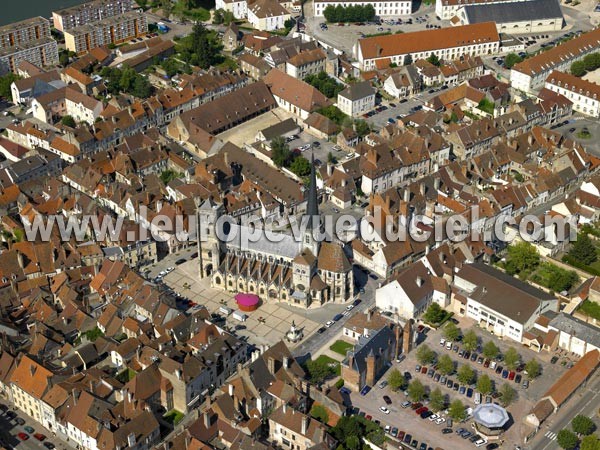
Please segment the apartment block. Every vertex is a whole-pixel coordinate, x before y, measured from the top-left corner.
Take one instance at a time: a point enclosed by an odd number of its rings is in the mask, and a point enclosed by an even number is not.
[[[545,87],[552,91],[562,95],[573,102],[573,110],[596,118],[600,118],[600,85],[577,77],[570,74],[557,71],[553,71],[546,80]]]
[[[105,19],[123,14],[132,10],[135,6],[133,0],[96,0],[90,2],[53,12],[53,23],[55,28],[61,32],[84,25],[100,21]]]
[[[145,35],[148,31],[148,25],[146,16],[143,12],[131,11],[118,16],[114,16],[97,22],[84,25],[65,31],[65,44],[68,49],[80,55],[100,46],[121,43],[133,38]]]
[[[340,6],[346,7],[351,6],[362,6],[371,5],[375,10],[375,14],[380,17],[385,16],[391,16],[408,15],[412,13],[412,0],[399,0],[395,1],[383,0],[346,0],[342,1],[336,0],[319,0],[314,2],[314,9],[315,17],[324,17],[324,10],[329,6],[335,7]]]
[[[50,31],[50,22],[42,17],[35,17],[26,20],[10,24],[0,28],[0,73],[5,73],[8,71],[16,72],[17,68],[22,61],[27,61],[38,66],[50,66],[58,63],[58,47],[56,42],[52,39]]]

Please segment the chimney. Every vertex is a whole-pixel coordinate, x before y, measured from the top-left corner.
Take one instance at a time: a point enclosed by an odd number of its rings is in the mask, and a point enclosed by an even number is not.
[[[284,400],[282,407],[282,410],[284,414],[287,412],[287,404]]]
[[[234,388],[233,384],[229,384],[228,387],[229,396],[233,397],[234,392]]]
[[[333,171],[333,164],[329,162],[327,164],[327,175],[330,176],[332,175]]]
[[[289,367],[289,357],[285,356],[283,358],[283,367],[286,369],[290,368]]]
[[[210,428],[210,416],[207,410],[203,414],[203,422],[206,429]]]
[[[273,375],[275,374],[275,360],[273,357],[269,357],[268,360],[268,368],[269,372]]]
[[[416,279],[417,286],[419,287],[423,286],[424,282],[424,279],[422,277],[418,276]]]
[[[302,435],[306,435],[308,428],[308,423],[309,421],[308,416],[304,415],[302,419],[302,426],[301,433]]]
[[[368,308],[365,313],[367,317],[367,321],[371,321],[373,312],[373,310],[372,308]]]
[[[228,153],[227,151],[223,153],[223,157],[224,163],[227,167],[228,163]]]
[[[409,202],[410,196],[410,192],[408,188],[405,188],[403,192],[403,201],[407,203]]]

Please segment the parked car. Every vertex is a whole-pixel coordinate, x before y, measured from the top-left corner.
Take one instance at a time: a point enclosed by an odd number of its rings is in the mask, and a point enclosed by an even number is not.
[[[464,395],[466,392],[466,388],[464,386],[460,386],[459,390],[459,394]]]
[[[450,434],[454,431],[450,428],[444,428],[441,430],[443,434]]]
[[[34,438],[41,442],[42,440],[43,442],[46,438],[46,436],[40,433],[36,433],[32,436],[34,436]]]
[[[511,381],[513,381],[515,378],[516,372],[514,371],[510,371],[508,375],[508,379]]]
[[[506,370],[503,370],[501,375],[503,379],[504,379],[508,378],[509,372],[509,371],[505,369]]]
[[[473,389],[471,388],[467,388],[466,393],[467,398],[471,398],[473,395]]]
[[[418,363],[415,367],[415,370],[417,373],[421,371],[421,367]]]
[[[388,405],[391,405],[392,403],[392,401],[390,397],[386,395],[384,395],[383,398],[384,402]]]
[[[400,441],[404,441],[403,440],[406,434],[405,433],[405,432],[400,430],[398,433],[397,437]]]
[[[368,386],[364,386],[360,392],[361,397],[362,396],[365,396],[370,390],[371,389],[370,386],[366,385]]]
[[[379,388],[381,389],[385,388],[388,384],[388,381],[386,380],[384,380],[379,383]]]
[[[529,380],[524,380],[522,385],[523,389],[527,389],[529,386]]]
[[[390,414],[390,412],[385,406],[381,406],[379,409],[385,414]]]
[[[17,435],[20,440],[25,441],[29,439],[29,437],[26,433],[22,432],[19,432]]]
[[[44,447],[45,447],[49,450],[53,450],[55,447],[56,446],[52,443],[47,441],[43,443]]]
[[[30,426],[25,426],[23,427],[26,432],[30,433],[30,434],[35,432],[34,428]]]

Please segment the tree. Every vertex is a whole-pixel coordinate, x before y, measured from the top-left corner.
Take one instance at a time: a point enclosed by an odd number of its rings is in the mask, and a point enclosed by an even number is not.
[[[435,352],[426,345],[422,343],[418,348],[416,352],[416,357],[418,361],[422,364],[426,365],[427,364],[431,364],[435,359]]]
[[[69,51],[67,50],[63,50],[59,52],[59,63],[61,66],[66,67],[69,63],[70,60],[69,55]]]
[[[151,96],[154,90],[150,82],[144,77],[138,74],[138,76],[134,79],[132,88],[130,89],[130,93],[134,96],[143,99],[147,98]]]
[[[168,58],[163,60],[160,64],[167,76],[172,77],[176,75],[179,71],[179,63],[173,58]]]
[[[569,252],[569,256],[587,265],[589,265],[596,261],[598,257],[597,256],[596,249],[592,241],[587,233],[578,233],[577,240],[573,243]]]
[[[12,99],[11,86],[12,83],[20,78],[19,76],[11,72],[0,78],[0,97],[7,99]]]
[[[534,359],[532,359],[526,363],[525,368],[526,373],[527,371],[527,376],[530,380],[536,378],[540,375],[541,371],[541,367],[539,363]]]
[[[437,55],[436,55],[433,53],[431,53],[429,57],[427,59],[428,62],[435,66],[440,66],[440,60]]]
[[[354,123],[355,129],[357,134],[361,137],[363,137],[367,135],[371,132],[371,128],[370,124],[366,121],[362,119],[358,119],[354,121]]]
[[[430,304],[430,305],[424,314],[423,318],[424,318],[426,322],[433,324],[439,324],[446,316],[446,312],[435,302]]]
[[[467,416],[465,406],[460,400],[456,399],[456,400],[452,401],[448,410],[448,414],[453,420],[461,422],[461,421],[465,420]]]
[[[403,374],[397,369],[393,369],[388,376],[387,380],[389,385],[392,390],[402,390],[406,388],[406,380]]]
[[[499,392],[501,395],[501,401],[502,403],[505,407],[511,404],[514,400],[516,396],[516,392],[509,384],[505,383],[501,386]]]
[[[74,119],[71,115],[66,115],[62,117],[61,122],[64,125],[68,127],[74,128],[76,127],[76,123]]]
[[[469,385],[473,382],[475,374],[473,370],[470,365],[467,364],[463,364],[458,370],[457,377],[458,379],[462,384]]]
[[[435,388],[430,394],[429,399],[430,400],[429,407],[433,412],[437,412],[444,409],[446,401],[444,395],[439,388]]]
[[[160,178],[162,182],[166,185],[170,183],[173,180],[181,176],[181,174],[171,169],[166,169],[160,174]]]
[[[290,166],[290,170],[299,177],[303,177],[309,175],[311,171],[311,164],[307,159],[302,156],[299,156],[295,158]]]
[[[571,64],[570,70],[571,74],[577,77],[580,77],[586,74],[585,63],[582,61],[576,61]]]
[[[584,436],[581,442],[580,446],[580,450],[600,450],[600,441],[596,435],[587,435],[589,436]]]
[[[508,247],[508,257],[505,266],[506,271],[511,275],[518,274],[522,272],[528,273],[534,269],[539,265],[540,257],[535,247],[531,244],[527,242],[520,242]]]
[[[493,341],[489,341],[484,344],[482,353],[486,358],[493,359],[497,357],[499,353],[499,349],[495,344]]]
[[[204,69],[207,69],[219,62],[221,58],[220,52],[223,47],[215,33],[207,29],[201,22],[197,22],[194,26],[191,34],[180,40],[180,53],[183,60],[193,65],[197,65]]]
[[[461,332],[460,328],[455,325],[454,323],[449,321],[450,322],[447,322],[442,331],[445,338],[446,339],[453,342],[458,340],[460,338]]]
[[[582,415],[576,415],[571,422],[571,425],[574,432],[580,435],[588,435],[592,434],[595,430],[595,424],[593,420],[586,416]]]
[[[423,400],[425,396],[426,391],[423,385],[418,379],[414,379],[408,386],[407,390],[409,397],[412,401],[417,402]]]
[[[473,351],[477,348],[479,341],[479,339],[476,333],[472,330],[469,330],[464,334],[463,339],[463,347],[468,351]]]
[[[504,64],[507,69],[511,69],[515,64],[517,64],[523,60],[520,56],[514,53],[510,53],[505,57]]]
[[[454,361],[448,355],[444,354],[439,359],[437,364],[438,370],[441,374],[445,375],[449,375],[453,373],[454,371]]]
[[[312,417],[316,419],[325,424],[329,423],[329,418],[328,413],[325,407],[321,405],[314,405],[311,409],[310,414]]]
[[[520,354],[518,353],[514,347],[511,347],[505,352],[504,357],[504,362],[506,366],[509,370],[515,370],[518,365],[519,365],[521,358]]]
[[[591,71],[595,70],[600,67],[600,53],[592,53],[587,55],[582,59],[585,67],[586,72],[587,71]]]
[[[271,158],[274,164],[278,167],[286,166],[290,158],[291,154],[288,145],[283,137],[277,136],[271,142]]]
[[[477,389],[482,395],[486,395],[492,392],[493,388],[492,382],[488,375],[486,374],[482,374],[479,378],[478,376],[477,385]]]
[[[575,449],[578,443],[578,439],[576,435],[572,432],[566,429],[558,431],[557,438],[557,442],[560,447],[566,450],[571,450]]]
[[[317,359],[318,360],[311,360],[307,361],[306,366],[307,371],[310,379],[313,383],[319,384],[335,374],[335,369],[326,361],[321,360]]]

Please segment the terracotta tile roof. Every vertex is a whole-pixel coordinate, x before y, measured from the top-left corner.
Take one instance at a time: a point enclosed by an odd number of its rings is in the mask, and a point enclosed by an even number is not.
[[[551,84],[584,96],[597,99],[600,99],[600,85],[575,76],[570,74],[558,71],[553,71],[546,80],[546,82]]]
[[[288,60],[287,63],[293,66],[298,67],[318,61],[325,60],[326,56],[324,52],[319,48],[316,49],[299,53]]]
[[[358,43],[363,59],[383,58],[397,55],[424,52],[445,48],[460,47],[488,42],[499,42],[499,37],[495,23],[491,22],[453,27],[374,37],[359,39]]]
[[[575,363],[573,367],[563,374],[556,382],[546,393],[542,398],[548,398],[554,403],[555,407],[560,407],[584,382],[596,369],[600,361],[600,353],[597,349],[585,354],[579,361]]]
[[[36,399],[41,399],[48,387],[48,379],[52,377],[53,373],[27,356],[23,356],[21,360],[12,374],[11,381],[20,388]]]
[[[305,111],[311,112],[322,107],[329,105],[331,101],[315,88],[310,85],[287,74],[277,69],[272,69],[263,79],[270,89],[272,94]]]
[[[334,243],[326,242],[322,242],[319,250],[318,259],[318,268],[324,270],[336,273],[343,273],[351,270],[351,266],[341,246]]]

